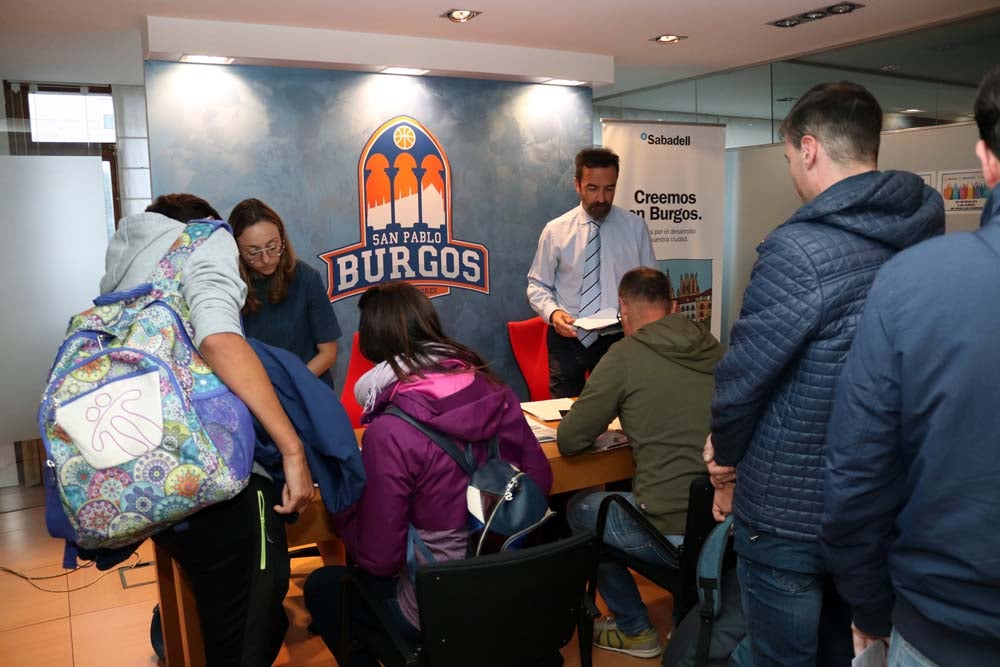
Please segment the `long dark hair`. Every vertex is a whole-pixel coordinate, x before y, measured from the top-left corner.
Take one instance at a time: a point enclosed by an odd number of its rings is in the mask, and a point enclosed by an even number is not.
[[[280,239],[284,249],[270,283],[267,295],[268,301],[273,304],[281,303],[287,296],[288,285],[294,278],[297,258],[291,243],[287,236],[283,222],[279,215],[265,203],[255,198],[248,198],[238,203],[231,212],[227,221],[233,231],[234,238],[238,239],[246,229],[260,222],[270,222],[278,228]],[[261,275],[252,268],[244,258],[241,251],[239,259],[240,274],[249,289],[243,311],[252,313],[260,309],[260,297],[254,288],[252,278]]]
[[[495,383],[501,384],[501,380],[489,367],[486,361],[473,350],[450,338],[444,333],[436,312],[430,301],[419,289],[405,282],[391,282],[372,286],[361,297],[357,306],[361,312],[359,326],[359,343],[362,354],[375,363],[387,362],[398,378],[405,381],[414,376],[421,377],[428,371],[448,373],[461,372],[465,369],[445,368],[440,362],[449,359],[454,359],[479,372]]]

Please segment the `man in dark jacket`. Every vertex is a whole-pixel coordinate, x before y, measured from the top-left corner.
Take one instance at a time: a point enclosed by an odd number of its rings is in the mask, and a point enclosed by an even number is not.
[[[854,622],[861,647],[891,634],[889,665],[931,665],[994,666],[1000,664],[1000,542],[995,526],[1000,513],[1000,411],[1000,351],[993,336],[1000,328],[1000,193],[994,189],[983,210],[981,228],[975,232],[953,234],[924,243],[899,255],[884,266],[875,280],[839,385],[829,427],[821,536],[825,554],[839,589],[854,609]],[[984,78],[974,108],[981,139],[976,146],[986,184],[993,189],[1000,181],[1000,67]]]
[[[832,590],[817,539],[823,503],[822,475],[827,425],[836,385],[869,288],[879,267],[898,251],[943,231],[944,218],[942,198],[912,173],[877,171],[882,112],[875,98],[861,86],[844,82],[817,85],[799,99],[781,126],[792,183],[804,205],[761,243],[739,318],[731,331],[731,347],[718,367],[712,407],[712,433],[706,452],[717,487],[739,465],[735,493],[735,545],[751,650],[755,666],[849,664],[851,649],[849,611]],[[725,511],[731,485],[717,493],[717,504]]]

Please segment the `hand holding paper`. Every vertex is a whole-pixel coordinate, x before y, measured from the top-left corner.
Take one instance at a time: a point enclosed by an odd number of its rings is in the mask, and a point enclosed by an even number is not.
[[[590,316],[578,318],[573,322],[574,326],[587,330],[596,330],[619,324],[617,308],[605,308]]]

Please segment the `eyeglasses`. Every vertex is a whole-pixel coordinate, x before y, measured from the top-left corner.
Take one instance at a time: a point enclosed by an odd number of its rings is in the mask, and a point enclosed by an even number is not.
[[[274,257],[278,257],[282,255],[285,248],[284,244],[277,245],[270,245],[261,249],[253,250],[245,250],[240,252],[248,262],[252,262],[259,261],[265,252],[267,256]]]

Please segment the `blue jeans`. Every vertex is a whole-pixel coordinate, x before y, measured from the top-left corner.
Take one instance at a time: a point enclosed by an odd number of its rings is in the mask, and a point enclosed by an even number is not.
[[[938,667],[936,663],[927,658],[901,636],[894,627],[891,634],[887,663],[887,667]]]
[[[762,556],[772,556],[780,549],[783,568],[748,558],[738,549],[738,571],[753,667],[780,666],[784,667],[849,666],[854,658],[850,631],[851,609],[836,592],[828,575],[823,572],[801,572],[815,566],[814,544],[767,536],[767,539],[754,538],[753,543],[771,551]],[[801,551],[801,563],[795,563],[797,549]]]
[[[625,634],[635,636],[653,627],[632,575],[623,564],[606,560],[598,566],[598,590],[615,616],[617,625]],[[678,566],[669,554],[663,552],[639,526],[618,505],[612,505],[608,514],[604,536],[605,543],[650,563],[674,567]],[[567,521],[574,534],[595,531],[600,503],[609,495],[620,495],[636,506],[634,494],[630,493],[612,494],[604,492],[583,491],[570,499],[566,512]],[[683,544],[683,535],[664,535],[666,539],[676,546]]]

